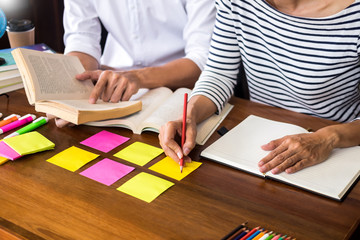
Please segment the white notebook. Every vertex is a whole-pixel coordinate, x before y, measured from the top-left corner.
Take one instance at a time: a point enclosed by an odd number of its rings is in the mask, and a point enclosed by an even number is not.
[[[285,183],[299,187],[312,192],[338,200],[342,200],[346,193],[356,181],[360,173],[360,146],[333,150],[333,151],[327,160],[319,164],[304,169],[298,172],[291,174],[283,173],[276,175],[268,173],[264,176],[259,170],[258,166],[258,162],[270,152],[261,149],[262,145],[267,143],[272,140],[291,134],[308,133],[306,129],[295,125],[266,119],[251,115],[211,145],[201,152],[201,156],[221,163],[262,177],[266,177],[278,180]]]

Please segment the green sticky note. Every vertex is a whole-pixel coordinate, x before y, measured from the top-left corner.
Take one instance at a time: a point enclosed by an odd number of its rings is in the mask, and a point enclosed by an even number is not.
[[[74,172],[89,162],[93,160],[99,156],[99,155],[95,154],[79,148],[73,146],[59,153],[47,160],[49,162],[66,169],[70,171]]]
[[[135,142],[117,153],[114,156],[125,160],[131,162],[140,166],[143,166],[162,153],[163,153],[163,149],[159,148],[140,142]]]
[[[116,189],[125,193],[142,200],[149,203],[159,196],[162,193],[169,188],[174,185],[174,183],[144,172],[141,172],[118,188]]]
[[[32,131],[27,133],[16,136],[9,138],[4,139],[3,142],[4,142],[19,154],[23,156],[24,155],[30,154],[38,152],[47,150],[55,148],[55,144],[42,135],[36,131]]]
[[[157,163],[150,167],[149,169],[162,174],[180,181],[181,180],[189,174],[198,168],[202,163],[193,161],[190,163],[184,163],[183,171],[181,173],[179,164],[169,157],[165,157],[165,158],[161,160]]]

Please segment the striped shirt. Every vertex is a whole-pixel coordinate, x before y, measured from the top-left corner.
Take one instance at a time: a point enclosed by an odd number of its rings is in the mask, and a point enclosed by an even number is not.
[[[217,14],[210,50],[206,66],[191,95],[203,95],[211,99],[220,111],[232,95],[241,61],[243,63],[249,86],[250,100],[323,118],[341,122],[351,121],[360,116],[360,0],[356,1],[344,10],[330,16],[318,18],[309,18],[290,16],[275,9],[264,0],[216,0]]]

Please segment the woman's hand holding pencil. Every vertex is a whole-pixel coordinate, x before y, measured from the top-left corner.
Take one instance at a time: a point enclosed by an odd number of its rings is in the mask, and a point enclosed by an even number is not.
[[[195,146],[196,145],[195,138],[196,140],[197,131],[196,127],[198,123],[204,120],[211,115],[216,112],[216,107],[214,103],[209,99],[203,96],[193,96],[187,104],[186,110],[184,107],[182,119],[177,120],[168,122],[161,127],[159,137],[160,144],[163,149],[165,154],[180,164],[181,158],[185,162],[191,162],[191,159],[188,155]],[[181,147],[175,139],[177,135],[182,136],[183,141]],[[186,119],[185,116],[184,111],[186,114]]]

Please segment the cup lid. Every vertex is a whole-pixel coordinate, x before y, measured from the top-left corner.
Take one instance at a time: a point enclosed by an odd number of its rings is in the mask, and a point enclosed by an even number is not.
[[[10,19],[8,22],[7,26],[7,30],[9,31],[16,32],[26,31],[30,30],[34,28],[34,25],[30,20],[26,19]]]

